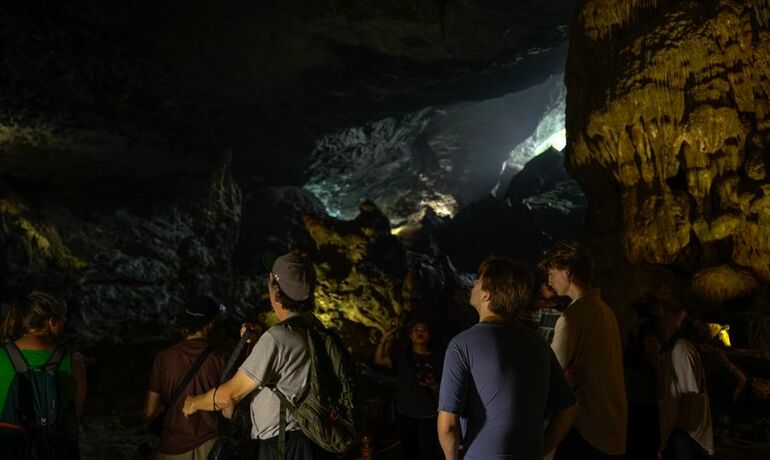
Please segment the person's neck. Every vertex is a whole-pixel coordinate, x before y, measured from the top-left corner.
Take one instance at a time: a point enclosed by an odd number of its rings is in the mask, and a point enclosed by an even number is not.
[[[43,350],[54,348],[57,346],[52,339],[45,335],[27,334],[20,338],[15,342],[18,347],[22,349]]]
[[[186,336],[185,340],[190,340],[201,339],[206,340],[208,335],[204,332],[206,331],[199,330],[187,336]]]
[[[565,295],[570,298],[572,302],[576,301],[585,295],[589,291],[589,287],[580,282],[573,281],[570,285]]]
[[[506,318],[498,314],[491,311],[486,306],[481,309],[479,313],[479,323],[492,322],[501,322],[506,321]]]
[[[429,352],[426,344],[412,344],[412,351],[417,354],[428,354]]]

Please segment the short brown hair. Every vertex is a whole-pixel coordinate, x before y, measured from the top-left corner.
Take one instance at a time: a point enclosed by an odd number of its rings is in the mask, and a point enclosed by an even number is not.
[[[592,259],[588,251],[581,245],[577,242],[572,240],[562,240],[553,245],[545,254],[539,263],[538,268],[545,272],[553,268],[561,270],[567,270],[572,278],[576,279],[585,283],[590,283],[592,280],[593,264]]]
[[[482,289],[490,294],[491,299],[489,307],[491,311],[507,319],[513,319],[520,308],[528,304],[532,300],[534,279],[532,271],[522,264],[507,258],[497,257],[488,257],[481,264],[479,270],[479,277]]]

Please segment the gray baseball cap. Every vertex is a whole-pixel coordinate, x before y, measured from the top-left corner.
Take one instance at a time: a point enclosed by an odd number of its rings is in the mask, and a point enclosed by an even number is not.
[[[297,301],[303,301],[309,298],[313,292],[316,280],[315,273],[312,264],[302,257],[295,254],[289,253],[279,257],[274,261],[271,272],[274,278],[283,292],[290,298]]]

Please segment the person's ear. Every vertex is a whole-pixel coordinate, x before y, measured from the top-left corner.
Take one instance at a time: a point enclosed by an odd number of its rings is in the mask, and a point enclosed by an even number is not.
[[[49,332],[53,335],[56,335],[59,331],[60,333],[59,329],[63,326],[63,320],[60,320],[56,318],[49,318],[46,324]]]

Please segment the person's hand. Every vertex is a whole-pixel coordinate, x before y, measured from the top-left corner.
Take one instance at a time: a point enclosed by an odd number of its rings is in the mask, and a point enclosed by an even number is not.
[[[384,332],[380,340],[381,343],[389,342],[396,333],[398,331],[398,327],[394,325],[388,330]]]
[[[194,406],[194,400],[195,396],[189,395],[185,398],[185,399],[182,411],[185,417],[188,417],[196,412],[197,412],[197,410]]]
[[[418,382],[419,385],[429,388],[432,390],[436,390],[438,388],[438,384],[435,379],[435,377],[431,375],[419,381]]]
[[[657,460],[662,460],[663,458],[662,454],[661,452],[657,452],[656,457]]]
[[[241,338],[247,331],[253,332],[255,338],[262,334],[262,328],[259,324],[255,323],[243,323],[240,330],[240,334]],[[253,339],[248,339],[246,343],[251,343]]]

